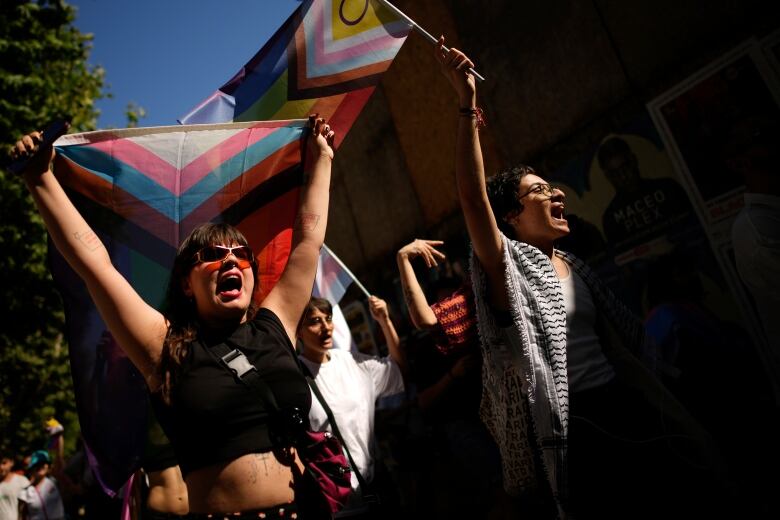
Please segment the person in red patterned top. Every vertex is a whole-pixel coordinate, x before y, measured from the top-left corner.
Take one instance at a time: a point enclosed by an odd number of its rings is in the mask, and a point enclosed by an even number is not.
[[[418,388],[418,403],[428,422],[434,427],[435,437],[445,441],[445,448],[458,470],[457,484],[464,488],[449,495],[459,499],[452,505],[465,515],[468,510],[480,515],[496,506],[497,498],[502,498],[500,458],[497,447],[479,417],[481,394],[481,360],[473,292],[468,281],[461,281],[454,278],[441,278],[434,288],[436,302],[430,305],[416,277],[411,261],[416,258],[422,258],[428,268],[436,267],[447,258],[436,248],[444,245],[442,241],[417,239],[401,248],[396,255],[404,294],[411,321],[416,329],[430,332],[433,338],[434,348],[422,348],[416,353],[415,376]]]

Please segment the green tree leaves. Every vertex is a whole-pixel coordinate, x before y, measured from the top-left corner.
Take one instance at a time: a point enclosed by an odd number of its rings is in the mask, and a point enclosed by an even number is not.
[[[71,432],[77,429],[74,399],[66,346],[63,339],[64,321],[61,299],[54,288],[46,261],[46,231],[21,180],[4,171],[0,171],[0,269],[6,282],[0,285],[0,300],[3,304],[0,332],[0,432],[0,448],[14,450],[19,456],[44,446],[46,439],[43,422],[53,415]],[[4,151],[22,135],[35,129],[41,129],[58,117],[69,116],[76,131],[94,130],[98,113],[93,102],[103,96],[104,74],[101,68],[88,66],[91,36],[82,34],[72,25],[75,15],[74,8],[60,0],[41,0],[37,1],[3,0],[0,4],[0,144]],[[72,443],[76,437],[68,434],[67,439]]]

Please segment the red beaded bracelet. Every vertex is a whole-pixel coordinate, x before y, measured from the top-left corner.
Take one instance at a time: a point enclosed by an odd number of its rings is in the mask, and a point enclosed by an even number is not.
[[[462,117],[475,117],[477,122],[477,127],[482,128],[486,126],[486,123],[483,110],[477,106],[478,107],[459,108],[459,115]]]

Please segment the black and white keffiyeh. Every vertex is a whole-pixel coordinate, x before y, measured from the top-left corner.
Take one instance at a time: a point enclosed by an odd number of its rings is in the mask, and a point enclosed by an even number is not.
[[[474,253],[471,260],[472,281],[476,298],[479,330],[483,354],[483,399],[481,410],[483,420],[498,444],[502,460],[504,486],[508,493],[516,495],[538,488],[532,444],[540,450],[542,463],[553,495],[560,509],[565,509],[566,495],[566,448],[568,424],[568,388],[566,354],[566,314],[561,285],[550,260],[537,248],[502,237],[505,285],[510,304],[512,327],[500,328],[486,298],[488,288],[485,274]],[[515,336],[507,341],[506,334]]]
[[[567,517],[567,439],[569,414],[566,346],[566,311],[561,284],[550,259],[536,247],[508,239],[502,235],[505,286],[510,305],[511,327],[499,327],[487,299],[488,284],[484,271],[473,252],[471,262],[472,281],[475,293],[483,360],[483,395],[481,407],[481,417],[496,441],[501,453],[504,485],[507,492],[514,495],[530,492],[545,484],[538,482],[532,445],[539,450],[544,472],[561,517]],[[640,350],[645,342],[644,328],[639,320],[614,295],[583,262],[570,254],[556,250],[557,255],[579,274],[591,291],[594,303],[600,314],[610,322],[623,344]]]

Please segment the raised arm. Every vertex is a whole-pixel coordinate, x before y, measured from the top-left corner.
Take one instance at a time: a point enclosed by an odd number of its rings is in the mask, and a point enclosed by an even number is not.
[[[80,486],[65,472],[66,464],[64,456],[64,434],[61,433],[56,436],[54,448],[55,454],[51,471],[52,476],[57,480],[57,485],[62,495],[72,495],[81,491]]]
[[[429,268],[436,266],[438,262],[446,258],[444,254],[437,250],[435,246],[443,245],[443,241],[416,239],[411,243],[404,246],[397,252],[397,260],[404,296],[411,320],[416,329],[432,328],[439,322],[428,303],[411,264],[411,260],[421,256]]]
[[[400,340],[396,330],[390,318],[386,302],[382,299],[372,295],[369,299],[369,309],[373,318],[379,323],[387,342],[389,356],[397,363],[403,375],[407,373],[407,365],[405,352],[400,345]]]
[[[475,79],[467,70],[475,65],[459,50],[452,48],[446,53],[443,48],[444,38],[440,37],[435,55],[443,73],[454,89],[458,97],[459,111],[456,150],[455,174],[459,198],[474,251],[488,278],[492,306],[502,310],[508,308],[508,301],[505,290],[502,263],[502,239],[488,200],[483,160],[478,131],[478,119],[476,113],[476,90]]]
[[[282,276],[261,305],[271,310],[278,316],[294,345],[298,322],[310,298],[321,246],[323,245],[328,215],[329,196],[332,160],[334,156],[333,145],[334,133],[324,119],[310,116],[309,123],[312,133],[308,138],[307,149],[313,163],[304,182],[300,201],[299,210],[293,230],[291,252]]]
[[[58,433],[50,436],[54,453],[53,462],[51,469],[52,474],[59,479],[64,470],[65,465],[64,458],[64,435],[62,431]]]
[[[50,165],[54,155],[53,147],[48,146],[30,160],[23,174],[24,180],[42,217],[54,244],[70,265],[84,281],[93,300],[113,336],[153,389],[159,385],[157,370],[167,326],[162,315],[142,299],[122,275],[115,269],[103,244],[72,203],[50,169]],[[24,137],[16,143],[11,153],[12,159],[28,157],[35,153],[41,142],[41,133],[35,132]]]

